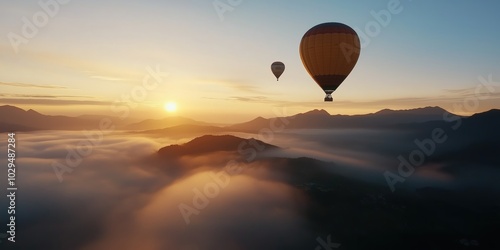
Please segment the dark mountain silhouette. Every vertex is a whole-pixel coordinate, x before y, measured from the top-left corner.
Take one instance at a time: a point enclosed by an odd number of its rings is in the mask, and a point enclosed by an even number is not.
[[[32,130],[58,130],[56,129],[65,130],[90,129],[99,128],[99,121],[84,119],[80,119],[75,117],[43,115],[31,109],[27,111],[14,106],[6,105],[0,107],[0,117],[9,118],[5,120],[9,125],[10,131],[22,131],[27,129]],[[7,128],[4,124],[1,129],[3,130]]]
[[[443,113],[448,111],[436,106],[433,107],[429,106],[428,107],[412,109],[400,110],[384,109],[379,111],[373,114],[384,115],[394,115],[403,116],[408,115],[415,116],[419,115],[421,116],[435,118],[435,117],[439,118],[442,117]]]
[[[485,138],[500,137],[500,109],[493,109],[488,111],[480,113],[475,114],[470,117],[463,119],[463,127],[468,133]]]
[[[300,113],[292,116],[290,117],[294,119],[300,119],[298,120],[305,119],[312,119],[310,118],[317,119],[327,119],[332,116],[325,110],[321,109],[322,110],[315,109],[304,113]]]
[[[0,106],[0,117],[6,117],[5,122],[5,126],[1,127],[0,132],[15,131],[51,130],[66,130],[99,129],[100,121],[104,118],[110,119],[115,127],[118,127],[125,122],[118,118],[105,116],[86,116],[76,117],[57,115],[58,116],[45,115],[31,109],[27,110],[27,111],[17,107],[8,105]]]
[[[195,121],[191,119],[179,117],[174,117],[157,120],[146,120],[128,125],[130,119],[121,119],[117,117],[102,115],[83,115],[75,117],[65,116],[57,116],[45,115],[31,109],[26,111],[18,107],[7,105],[0,106],[0,117],[8,117],[8,120],[2,121],[0,124],[0,132],[26,131],[41,130],[68,130],[99,129],[100,123],[103,119],[108,119],[116,129],[142,130],[162,128],[184,124],[208,125],[206,123]]]
[[[385,128],[389,129],[398,128],[403,124],[410,124],[442,120],[444,115],[447,111],[437,107],[429,107],[420,109],[404,110],[382,110],[376,113],[361,115],[330,115],[327,111],[317,109],[307,112],[291,116],[266,119],[262,117],[258,117],[250,121],[223,127],[213,126],[209,126],[192,120],[182,121],[169,121],[151,120],[139,123],[142,125],[127,126],[130,130],[132,128],[162,126],[162,129],[156,129],[140,131],[140,133],[161,135],[171,137],[184,137],[203,133],[208,134],[226,132],[246,132],[255,133],[259,131],[263,128],[268,128],[273,125],[273,119],[276,119],[279,126],[283,125],[283,120],[287,120],[286,128],[291,129],[300,129],[321,128],[325,129],[342,128]],[[188,124],[170,126],[180,122],[184,122]],[[167,128],[164,127],[167,122],[172,122]]]
[[[398,127],[414,131],[418,137],[429,137],[432,131],[437,128],[443,129],[449,136],[449,140],[459,144],[470,143],[481,141],[488,141],[500,137],[500,130],[498,129],[500,126],[500,110],[496,109],[493,109],[485,112],[475,114],[469,117],[461,117],[455,116],[454,118],[446,120],[443,119],[439,120],[420,123],[411,123],[398,125]]]
[[[413,123],[419,123],[436,120],[442,120],[444,114],[449,113],[445,110],[438,107],[428,107],[408,110],[390,110],[386,109],[375,113],[363,115],[330,115],[326,110],[313,110],[305,113],[301,113],[296,115],[285,117],[289,123],[286,127],[290,129],[323,128],[325,129],[332,128],[381,128],[392,127],[398,124]],[[262,128],[269,127],[271,120],[259,117],[248,122],[233,125],[226,127],[228,130],[246,132],[256,132]]]
[[[250,139],[245,139],[230,135],[203,135],[205,136],[198,137],[184,144],[180,145],[172,145],[161,148],[158,152],[161,157],[176,158],[181,157],[187,155],[197,155],[210,153],[222,151],[237,152],[239,148],[242,143],[247,143],[247,145],[252,145],[256,143],[265,150],[269,150],[278,149],[276,146],[269,144],[263,142],[252,138]]]
[[[434,129],[439,128],[445,131],[447,139],[443,144],[436,148],[435,153],[430,156],[430,160],[438,162],[457,163],[464,163],[485,164],[493,166],[500,166],[500,133],[500,110],[495,109],[480,113],[462,119],[459,121],[449,122],[443,121],[421,124],[416,129],[417,133],[421,138],[425,135],[429,137]],[[447,168],[451,171],[454,170]]]
[[[270,120],[259,116],[259,117],[256,118],[248,122],[232,125],[227,126],[224,128],[228,131],[232,131],[251,132],[255,132],[263,128],[269,127],[269,124]]]
[[[9,121],[3,121],[0,126],[1,131],[57,130],[98,129],[100,120],[107,118],[111,120],[117,129],[133,130],[148,134],[158,134],[177,137],[205,133],[236,132],[248,132],[255,133],[264,128],[269,128],[274,120],[283,118],[287,120],[286,129],[310,129],[319,128],[323,129],[346,128],[368,128],[391,129],[415,129],[420,130],[426,126],[437,126],[444,123],[443,116],[449,112],[439,107],[430,107],[406,110],[382,110],[378,112],[364,115],[331,115],[325,110],[315,110],[286,117],[270,118],[258,117],[248,122],[221,127],[183,117],[170,117],[162,119],[150,119],[127,125],[128,120],[121,120],[116,117],[93,115],[85,115],[76,117],[43,115],[31,109],[27,111],[13,106],[0,106],[0,116],[9,117]],[[490,113],[477,114],[473,117],[483,117],[482,120],[490,119],[497,116],[494,111]],[[483,130],[488,129],[493,131],[494,123],[485,124],[480,121]],[[464,123],[472,123],[467,126],[474,126],[474,120],[468,121],[464,118]]]

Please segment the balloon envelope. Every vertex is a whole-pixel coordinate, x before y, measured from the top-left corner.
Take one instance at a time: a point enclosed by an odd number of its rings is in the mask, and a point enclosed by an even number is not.
[[[321,87],[326,94],[325,101],[332,101],[331,93],[333,93],[345,79],[353,69],[359,57],[360,51],[360,44],[359,37],[353,29],[345,24],[332,22],[320,24],[315,26],[306,32],[302,38],[299,49],[300,51],[300,56],[305,68],[318,85]]]
[[[280,76],[281,76],[285,69],[285,65],[281,62],[276,61],[278,62],[273,62],[271,66],[272,73],[276,76],[276,77],[278,81]]]

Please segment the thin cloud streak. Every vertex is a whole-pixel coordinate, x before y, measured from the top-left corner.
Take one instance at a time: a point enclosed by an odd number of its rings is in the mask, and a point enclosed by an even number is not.
[[[106,105],[108,106],[113,104],[113,102],[107,101],[102,101],[80,100],[76,100],[60,99],[62,100],[54,99],[30,99],[0,98],[0,103],[4,104],[31,105],[52,105],[56,106],[63,105]]]
[[[35,95],[25,94],[0,94],[0,97],[17,97],[22,99],[23,98],[55,98],[53,99],[60,98],[85,98],[92,99],[95,97],[89,96],[81,96],[63,95],[39,95],[33,94]]]
[[[14,83],[0,82],[0,85],[7,86],[19,87],[26,88],[35,88],[54,89],[68,89],[67,87],[58,85],[43,85],[39,84],[21,83]]]

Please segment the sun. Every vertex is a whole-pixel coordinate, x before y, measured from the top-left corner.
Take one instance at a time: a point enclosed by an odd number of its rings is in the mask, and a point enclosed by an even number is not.
[[[177,109],[177,104],[175,102],[169,101],[171,102],[168,102],[164,104],[164,108],[166,111],[171,113],[176,111]]]

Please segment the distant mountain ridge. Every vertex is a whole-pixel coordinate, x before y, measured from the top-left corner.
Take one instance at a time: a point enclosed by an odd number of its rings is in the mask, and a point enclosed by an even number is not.
[[[317,109],[307,112],[285,117],[289,122],[287,129],[320,128],[378,128],[396,124],[413,123],[419,123],[436,120],[442,120],[444,114],[449,112],[439,107],[426,107],[407,110],[392,110],[386,109],[374,113],[362,115],[332,115],[323,109],[319,110]],[[270,119],[257,118],[248,122],[228,126],[227,128],[231,130],[245,132],[254,132],[259,129],[269,125]]]
[[[21,131],[25,128],[29,128],[29,130],[53,130],[57,129],[68,130],[80,129],[89,128],[87,129],[98,127],[98,123],[96,124],[93,120],[75,118],[75,117],[43,115],[31,109],[26,111],[17,107],[8,105],[0,106],[0,116],[5,118],[4,122],[10,124],[10,128],[6,127],[0,125],[0,132],[15,131]]]
[[[9,105],[0,106],[0,117],[2,117],[0,124],[0,132],[30,131],[43,130],[86,130],[99,129],[101,119],[109,119],[117,129],[144,130],[153,128],[157,129],[164,128],[168,125],[172,126],[184,124],[192,124],[205,125],[208,123],[199,122],[188,118],[174,117],[157,120],[148,119],[140,122],[127,125],[128,119],[121,119],[117,117],[102,115],[83,115],[75,117],[58,115],[56,116],[42,114],[32,109],[24,110],[18,107]]]
[[[255,133],[262,129],[270,126],[273,118],[258,117],[247,122],[221,127],[183,117],[169,117],[162,119],[150,119],[135,123],[127,124],[115,117],[92,115],[84,115],[76,117],[43,115],[31,109],[26,111],[15,106],[5,105],[0,107],[0,117],[7,117],[0,124],[0,132],[44,130],[73,130],[94,129],[98,128],[100,119],[110,118],[119,129],[133,130],[148,134],[175,134],[179,136],[186,134],[219,133],[224,132],[246,132]],[[441,123],[445,114],[450,113],[439,107],[427,107],[422,108],[403,110],[392,110],[386,109],[373,113],[361,115],[332,115],[322,109],[315,109],[307,112],[285,117],[276,117],[288,119],[287,129],[324,129],[347,128],[384,128],[388,129],[403,128],[405,123],[409,127],[420,127],[423,123],[434,122]],[[500,110],[491,110],[473,115],[469,118],[490,117],[486,119],[494,119],[500,115]]]

